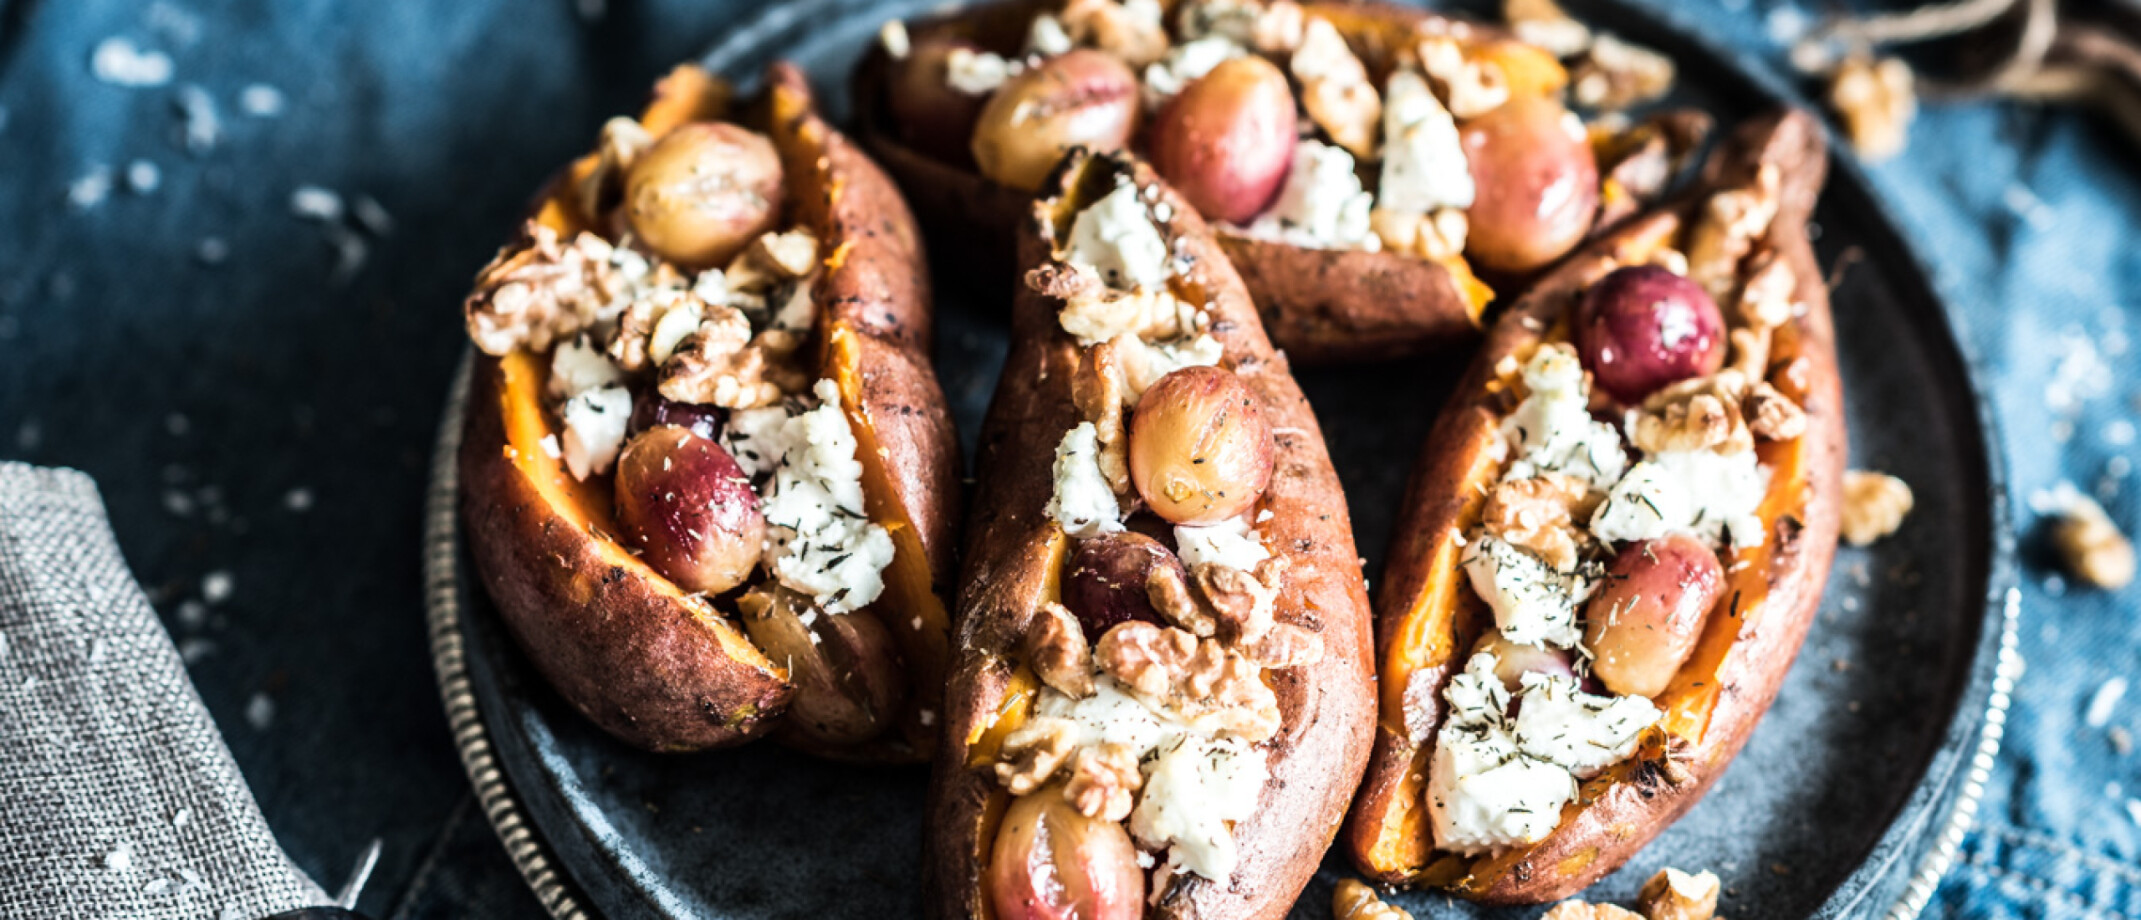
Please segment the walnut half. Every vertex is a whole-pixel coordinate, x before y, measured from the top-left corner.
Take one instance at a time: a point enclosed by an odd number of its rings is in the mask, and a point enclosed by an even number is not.
[[[1360,881],[1348,878],[1340,881],[1334,889],[1332,910],[1335,920],[1414,920],[1407,911],[1382,901],[1372,887]]]
[[[1844,539],[1853,546],[1864,546],[1889,535],[1899,528],[1914,504],[1912,490],[1903,480],[1886,474],[1860,470],[1850,470],[1845,473],[1841,528]]]
[[[1709,870],[1692,875],[1673,868],[1664,868],[1645,883],[1638,896],[1638,908],[1646,920],[1710,920],[1714,917],[1721,886],[1719,878]]]

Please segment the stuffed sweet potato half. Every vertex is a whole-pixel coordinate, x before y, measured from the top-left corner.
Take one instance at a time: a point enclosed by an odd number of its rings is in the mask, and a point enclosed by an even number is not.
[[[1366,758],[1374,707],[1366,595],[1343,496],[1309,405],[1263,333],[1240,281],[1199,217],[1142,162],[1075,151],[1047,181],[1019,234],[1024,274],[1013,307],[1013,346],[982,433],[980,473],[968,528],[947,706],[927,825],[925,898],[942,918],[1276,918],[1285,915],[1335,835]]]
[[[1825,172],[1825,141],[1811,116],[1794,110],[1748,123],[1722,148],[1691,196],[1586,247],[1509,309],[1433,430],[1414,473],[1377,602],[1380,706],[1375,753],[1346,830],[1346,845],[1362,872],[1386,883],[1436,885],[1490,903],[1535,903],[1567,897],[1618,866],[1696,802],[1740,748],[1777,691],[1815,615],[1837,541],[1846,440],[1826,289],[1805,232]]]
[[[1394,356],[1473,336],[1494,282],[1514,285],[1567,253],[1599,223],[1627,216],[1638,201],[1657,195],[1705,124],[1683,113],[1633,126],[1624,119],[1602,120],[1593,132],[1564,105],[1570,74],[1555,54],[1505,31],[1402,6],[1329,0],[1013,0],[909,24],[893,22],[855,74],[859,133],[901,183],[932,230],[982,246],[1010,237],[1030,195],[1066,149],[1137,150],[1213,225],[1278,346],[1303,362]],[[1669,65],[1639,93],[1591,93],[1592,103],[1626,105],[1654,96],[1671,80]]]
[[[663,79],[643,116],[606,124],[599,150],[575,163],[545,194],[519,236],[481,274],[465,309],[477,356],[459,466],[463,517],[479,575],[520,646],[565,699],[605,730],[638,746],[670,752],[733,745],[768,733],[821,754],[862,759],[919,760],[931,754],[946,657],[948,614],[935,589],[952,577],[958,491],[956,438],[928,357],[932,321],[920,237],[894,185],[851,143],[820,120],[800,72],[776,64],[762,100],[732,108],[726,86],[693,67]]]

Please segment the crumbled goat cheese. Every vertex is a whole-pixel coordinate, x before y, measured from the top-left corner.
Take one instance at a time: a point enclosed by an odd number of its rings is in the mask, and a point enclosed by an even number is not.
[[[606,471],[615,460],[623,444],[632,408],[632,397],[624,386],[610,386],[581,393],[565,401],[560,410],[564,425],[561,443],[562,456],[571,474],[578,480]]]
[[[965,48],[955,48],[947,58],[947,82],[954,89],[966,95],[983,96],[992,93],[1020,69],[1019,65],[991,52],[978,52]]]
[[[1650,700],[1639,696],[1596,695],[1583,692],[1574,677],[1527,673],[1517,698],[1522,701],[1513,728],[1520,748],[1530,756],[1562,766],[1578,778],[1587,778],[1634,753],[1643,731],[1657,721],[1662,714]]]
[[[1581,574],[1557,572],[1535,554],[1495,537],[1481,536],[1471,544],[1462,565],[1476,593],[1493,609],[1497,626],[1511,642],[1569,648],[1582,638],[1576,623],[1577,610],[1592,588]]]
[[[1068,248],[1062,259],[1072,267],[1093,270],[1109,288],[1126,291],[1142,288],[1162,290],[1168,277],[1168,245],[1149,216],[1135,184],[1125,181],[1105,196],[1079,213],[1072,225]]]
[[[1226,37],[1212,36],[1184,42],[1172,47],[1162,59],[1146,66],[1143,82],[1143,102],[1147,111],[1157,111],[1160,106],[1223,62],[1247,53],[1240,45]]]
[[[858,444],[833,380],[820,379],[813,388],[817,405],[794,399],[786,405],[734,411],[721,438],[744,472],[761,484],[762,510],[768,526],[764,559],[783,584],[808,595],[827,613],[845,613],[871,604],[883,592],[883,569],[891,563],[895,549],[886,529],[868,520],[861,480],[863,466],[856,458]]]
[[[1059,18],[1052,14],[1043,12],[1036,17],[1029,28],[1024,47],[1027,54],[1045,57],[1053,57],[1073,50],[1074,44]]]
[[[550,395],[562,399],[571,399],[588,391],[620,386],[624,379],[622,372],[601,349],[583,336],[556,346],[553,356],[549,385]]]
[[[1184,565],[1193,568],[1201,564],[1212,563],[1244,571],[1252,570],[1260,562],[1271,557],[1269,551],[1263,546],[1260,535],[1244,520],[1238,518],[1204,526],[1179,525],[1174,529],[1178,554]]]
[[[1435,97],[1424,77],[1413,71],[1397,71],[1389,80],[1384,111],[1384,160],[1378,204],[1384,209],[1406,213],[1427,213],[1441,207],[1470,208],[1476,192],[1454,118]]]
[[[1516,448],[1516,457],[1504,479],[1512,481],[1533,478],[1548,472],[1575,476],[1600,489],[1619,480],[1628,462],[1619,435],[1612,426],[1592,419],[1588,409],[1589,396],[1580,362],[1574,352],[1559,348],[1541,348],[1525,365],[1521,375],[1530,395],[1501,423],[1502,439]]]
[[[1090,537],[1102,533],[1122,530],[1120,509],[1108,480],[1098,466],[1097,428],[1092,422],[1083,422],[1066,433],[1057,447],[1053,467],[1053,494],[1045,509],[1048,516],[1059,523],[1068,534],[1079,537]]]
[[[1182,722],[1164,715],[1140,699],[1112,677],[1103,674],[1095,677],[1095,693],[1081,699],[1075,699],[1052,688],[1044,688],[1035,706],[1036,717],[1063,719],[1074,728],[1069,740],[1074,747],[1094,747],[1111,744],[1121,746],[1141,758],[1187,728]]]
[[[1427,799],[1437,847],[1469,856],[1503,846],[1534,843],[1544,839],[1558,824],[1562,807],[1575,795],[1576,782],[1566,769],[1521,754],[1507,733],[1485,726],[1467,727],[1451,724],[1442,729],[1431,763]]]
[[[1148,847],[1167,847],[1172,865],[1218,883],[1230,879],[1237,861],[1237,852],[1229,822],[1245,821],[1254,811],[1268,774],[1266,756],[1241,739],[1210,739],[1183,734],[1142,767],[1146,779],[1129,822],[1131,832]]]
[[[1768,472],[1759,466],[1752,450],[1721,454],[1708,450],[1660,452],[1639,462],[1613,487],[1592,517],[1590,529],[1599,539],[1614,543],[1654,539],[1673,532],[1689,533],[1715,544],[1728,535],[1734,548],[1757,547],[1764,542],[1763,525],[1756,512],[1767,492]]]
[[[1247,235],[1279,241],[1303,248],[1326,249],[1380,249],[1380,240],[1369,225],[1374,196],[1364,191],[1354,168],[1354,159],[1345,149],[1311,139],[1297,142],[1288,177],[1273,205],[1244,230]]]

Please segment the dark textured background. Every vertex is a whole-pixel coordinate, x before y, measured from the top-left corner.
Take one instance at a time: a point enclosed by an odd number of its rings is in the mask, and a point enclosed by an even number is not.
[[[546,172],[584,148],[605,115],[631,110],[654,75],[709,45],[749,3],[613,0],[603,16],[583,18],[570,0],[326,2],[322,0],[0,0],[0,456],[82,468],[98,478],[129,561],[155,598],[271,822],[296,861],[332,889],[370,839],[385,847],[362,907],[380,917],[526,916],[535,910],[471,802],[440,716],[425,647],[417,573],[418,517],[433,426],[461,340],[454,304]],[[2133,532],[2137,360],[2126,339],[2141,319],[2141,195],[2134,148],[2091,118],[2033,107],[1982,104],[1935,111],[1922,120],[1910,153],[1874,173],[1934,266],[2004,418],[2020,524],[2034,530],[2028,498],[2064,477],[2098,493]],[[2116,597],[2071,589],[2047,568],[2030,569],[2024,647],[2031,666],[1981,827],[1938,903],[1954,916],[2141,917],[2141,772],[2107,732],[2136,724],[2132,702],[2111,704],[2099,725],[2084,716],[2101,687],[2141,662],[2141,588]],[[1810,14],[1784,0],[1673,7],[1715,37],[1768,57]],[[91,52],[116,35],[175,62],[167,85],[127,88],[96,80]],[[291,194],[306,185],[376,200],[394,219],[390,232],[294,216]],[[222,131],[210,147],[188,150],[178,103],[191,85],[214,103]],[[254,82],[275,87],[286,100],[277,118],[243,115],[239,93]],[[153,163],[161,179],[154,191],[129,191],[123,175],[135,160]],[[338,278],[336,239],[368,251],[355,273]],[[119,173],[107,198],[81,206],[101,169]],[[229,576],[229,597],[205,603],[210,576]],[[209,239],[228,252],[218,264],[200,257]]]

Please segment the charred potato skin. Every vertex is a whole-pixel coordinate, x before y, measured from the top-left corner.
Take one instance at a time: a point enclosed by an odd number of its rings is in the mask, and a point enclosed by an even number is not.
[[[1740,552],[1730,561],[1749,564],[1727,575],[1726,596],[1745,591],[1759,600],[1714,612],[1697,649],[1725,649],[1713,670],[1695,676],[1691,661],[1660,700],[1705,694],[1710,704],[1686,747],[1647,742],[1634,758],[1583,784],[1556,831],[1539,844],[1473,862],[1429,851],[1430,844],[1396,835],[1409,811],[1422,812],[1417,775],[1443,716],[1440,695],[1462,647],[1452,622],[1432,633],[1409,615],[1431,604],[1476,605],[1446,573],[1456,559],[1450,537],[1478,518],[1478,503],[1462,487],[1499,468],[1485,456],[1498,416],[1490,386],[1497,363],[1540,339],[1569,312],[1585,286],[1610,269],[1609,258],[1673,237],[1701,204],[1696,197],[1637,219],[1580,250],[1504,314],[1435,426],[1415,467],[1378,600],[1378,646],[1384,683],[1374,753],[1344,835],[1349,854],[1363,873],[1388,884],[1440,886],[1492,905],[1547,903],[1573,895],[1626,861],[1700,799],[1742,747],[1774,698],[1813,621],[1837,544],[1846,449],[1842,396],[1826,285],[1805,232],[1826,168],[1825,138],[1811,114],[1791,109],[1744,125],[1706,170],[1697,192],[1746,184],[1763,161],[1780,165],[1783,197],[1769,239],[1793,268],[1805,314],[1778,329],[1769,378],[1804,406],[1809,428],[1793,446],[1769,445],[1763,461],[1788,464],[1760,512],[1770,527],[1765,547]],[[1428,650],[1434,661],[1395,686],[1393,671],[1401,643]]]
[[[525,443],[548,425],[540,408],[543,368],[534,356],[520,353],[501,358],[478,354],[459,461],[463,514],[477,571],[513,635],[545,678],[577,709],[620,740],[654,751],[682,751],[731,746],[780,731],[780,718],[795,689],[782,673],[707,601],[686,595],[604,534],[615,533],[603,501]],[[856,146],[818,117],[801,71],[780,63],[768,69],[766,98],[747,110],[731,111],[726,85],[693,67],[681,67],[660,83],[643,118],[653,130],[717,116],[749,120],[772,136],[786,169],[792,225],[809,226],[820,238],[826,263],[815,288],[821,373],[838,379],[845,408],[870,456],[863,457],[871,517],[902,522],[911,542],[897,553],[920,555],[932,610],[890,610],[887,598],[851,615],[878,616],[900,640],[913,691],[898,732],[855,747],[828,749],[788,740],[821,756],[862,761],[920,761],[936,746],[928,712],[939,705],[947,617],[934,594],[952,578],[960,498],[956,435],[929,357],[930,301],[919,231],[892,183]],[[564,232],[582,230],[571,188],[593,163],[586,159],[558,179],[537,203],[535,217]]]
[[[1208,293],[1212,330],[1231,364],[1258,395],[1276,434],[1277,463],[1261,507],[1274,515],[1261,526],[1268,542],[1292,558],[1277,606],[1279,619],[1321,632],[1326,656],[1313,666],[1267,672],[1281,708],[1283,728],[1269,743],[1271,773],[1254,818],[1234,827],[1241,858],[1231,885],[1195,879],[1173,885],[1147,913],[1148,918],[1277,918],[1285,916],[1337,831],[1368,752],[1374,708],[1367,599],[1341,490],[1312,411],[1292,377],[1285,356],[1273,350],[1238,279],[1199,217],[1170,190],[1164,194],[1175,215],[1161,227],[1192,258],[1191,285]],[[1043,511],[1051,493],[1054,438],[1037,433],[1066,431],[1080,420],[1068,387],[1080,350],[1055,319],[1061,302],[1021,287],[1013,310],[1011,351],[981,434],[980,476],[971,506],[946,719],[932,782],[925,852],[925,897],[933,915],[946,920],[989,916],[981,878],[996,817],[1006,799],[989,768],[987,741],[975,745],[1013,698],[1033,687],[1020,679],[1019,648],[1036,606],[1055,590],[1068,540]],[[1051,205],[1078,198],[1080,186],[1124,169],[1143,187],[1159,180],[1143,162],[1077,152],[1061,163],[1019,231],[1023,267],[1049,260],[1056,227],[1069,224]]]
[[[1402,357],[1476,341],[1487,295],[1476,279],[1459,277],[1443,264],[1385,252],[1311,249],[1224,233],[1216,233],[1265,321],[1265,332],[1274,345],[1305,366]],[[923,154],[901,141],[885,98],[893,62],[881,43],[873,43],[851,78],[858,137],[896,180],[935,239],[952,240],[954,250],[981,254],[1000,267],[1021,264],[1013,247],[1032,197],[984,178],[971,164],[955,164]],[[1314,0],[1301,4],[1308,15],[1331,20],[1375,75],[1387,74],[1392,52],[1407,38],[1454,27],[1487,39],[1501,34],[1492,28],[1393,3]],[[907,24],[915,42],[933,36],[958,37],[999,53],[1016,53],[1031,17],[1056,5],[1036,0],[1011,0]],[[966,272],[993,291],[1014,281],[1007,271]]]

